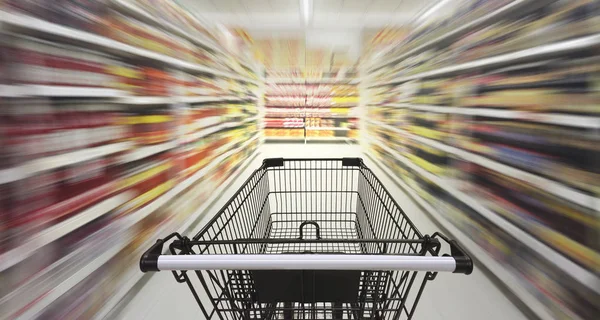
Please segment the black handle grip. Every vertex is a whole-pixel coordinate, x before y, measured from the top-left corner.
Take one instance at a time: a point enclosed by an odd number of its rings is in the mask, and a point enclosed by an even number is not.
[[[463,273],[467,275],[471,274],[473,270],[473,262],[470,256],[461,247],[456,240],[449,241],[451,249],[451,253],[456,262],[456,267],[454,273]]]
[[[145,273],[149,271],[155,271],[153,272],[160,271],[157,265],[158,261],[158,258],[162,252],[164,241],[163,239],[158,239],[154,245],[143,254],[140,260],[140,270]]]
[[[140,269],[143,273],[150,271],[155,272],[160,271],[157,264],[158,262],[158,257],[162,254],[163,248],[164,243],[170,239],[176,237],[182,240],[182,237],[177,233],[173,233],[163,239],[158,239],[148,250],[144,252],[140,259]]]
[[[303,238],[303,228],[307,225],[313,225],[316,229],[316,238],[320,240],[321,239],[320,232],[320,228],[318,224],[314,221],[305,221],[299,225],[299,239],[302,240]]]
[[[465,250],[460,246],[456,240],[451,240],[442,234],[438,232],[433,234],[432,238],[440,237],[447,242],[450,246],[451,252],[451,256],[455,259],[456,263],[455,269],[453,273],[463,273],[467,275],[471,274],[473,270],[473,262],[471,258]]]

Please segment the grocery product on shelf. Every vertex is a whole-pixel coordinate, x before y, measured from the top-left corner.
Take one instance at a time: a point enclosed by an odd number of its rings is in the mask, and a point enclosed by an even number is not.
[[[304,136],[304,129],[279,129],[265,128],[264,130],[265,136],[267,139],[273,137],[290,137],[303,138]]]
[[[271,119],[267,118],[264,120],[265,126],[266,128],[299,127],[301,128],[304,127],[304,119],[298,118],[277,118]]]
[[[472,1],[473,6],[415,31],[403,43],[368,70],[369,75],[361,97],[367,98],[369,148],[383,165],[395,174],[399,183],[443,225],[447,225],[458,234],[455,238],[472,238],[466,245],[468,250],[480,252],[482,264],[502,280],[510,280],[509,289],[542,317],[549,315],[557,318],[588,319],[598,312],[600,258],[598,212],[597,153],[599,104],[596,80],[598,72],[597,42],[587,40],[596,35],[597,3],[585,1]],[[559,43],[562,41],[582,42],[581,46]],[[469,22],[461,26],[449,27],[457,21]],[[478,16],[481,20],[463,20],[470,15]]]
[[[128,116],[123,119],[123,123],[129,125],[131,129],[131,137],[134,142],[139,145],[147,145],[161,143],[169,141],[174,137],[175,123],[175,117],[170,110],[144,110]]]
[[[147,241],[168,230],[188,229],[221,193],[246,157],[253,155],[261,142],[258,136],[256,91],[260,83],[249,64],[239,60],[240,52],[233,56],[215,40],[220,38],[172,1],[93,0],[89,1],[61,1],[60,7],[51,1],[4,1],[2,14],[3,34],[0,46],[2,57],[3,108],[0,112],[0,178],[0,232],[0,307],[4,318],[87,318],[118,309],[117,305],[141,277],[128,272],[137,266],[136,258]],[[178,204],[178,210],[167,207]]]
[[[7,0],[0,4],[8,9],[12,9],[20,11],[29,15],[77,29],[82,29],[90,32],[97,33],[102,31],[103,20],[108,15],[109,9],[106,0],[66,1],[59,7],[50,5],[50,0],[33,1]]]
[[[133,18],[117,12],[113,11],[107,19],[107,23],[109,27],[105,29],[107,36],[121,42],[174,57],[189,61],[199,62],[202,61],[193,54],[194,50],[198,50],[189,41]]]
[[[265,103],[266,107],[265,122],[265,137],[284,137],[288,136],[318,138],[316,137],[329,138],[333,141],[337,138],[344,140],[348,138],[354,139],[357,135],[357,123],[354,109],[359,103],[358,90],[356,85],[332,82],[322,78],[323,74],[312,70],[306,70],[306,78],[299,78],[303,74],[302,70],[291,70],[287,71],[277,70],[267,70],[268,77],[272,77],[276,80],[271,80],[265,90]],[[277,127],[304,127],[306,130],[278,130]],[[354,73],[343,74],[344,77],[350,76]]]
[[[134,3],[142,10],[159,19],[164,23],[168,24],[172,24],[183,30],[192,34],[192,37],[198,37],[199,39],[205,37],[207,38],[207,43],[216,40],[210,29],[209,29],[198,21],[199,20],[189,12],[180,6],[170,1],[163,0],[159,1],[135,0]],[[123,0],[114,0],[113,2],[117,4],[121,4]]]
[[[108,72],[108,68],[116,64],[115,60],[101,53],[71,46],[59,44],[27,37],[19,36],[5,38],[3,44],[9,64],[7,75],[8,80],[15,84],[47,85],[60,86],[107,88],[111,86],[115,81],[114,77]]]
[[[6,278],[12,280],[5,283],[9,299],[1,299],[0,304],[8,315],[28,312],[31,307],[35,307],[36,301],[44,303],[44,297],[59,285],[66,286],[76,286],[78,282],[68,282],[79,269],[101,267],[92,264],[96,258],[105,254],[111,254],[111,249],[125,241],[123,227],[114,219],[118,211],[104,215],[87,223],[76,230],[62,237],[55,242],[47,244],[36,253],[2,273],[10,275]]]

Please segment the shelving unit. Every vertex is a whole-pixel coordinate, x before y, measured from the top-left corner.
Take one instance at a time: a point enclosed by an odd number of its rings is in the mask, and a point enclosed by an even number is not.
[[[255,150],[238,168],[234,173],[230,174],[228,179],[224,182],[212,193],[211,197],[207,200],[179,226],[175,226],[176,222],[163,226],[156,232],[149,239],[141,248],[145,248],[152,244],[155,240],[165,234],[174,230],[182,234],[189,230],[192,225],[199,223],[200,220],[210,218],[207,212],[226,189],[230,187],[234,180],[238,178],[240,173],[245,170],[258,154],[258,150]],[[123,299],[144,276],[139,270],[139,266],[132,266],[127,272],[123,279],[127,279],[125,283],[120,288],[94,317],[95,320],[106,319],[112,319],[111,314],[118,305],[123,303]],[[232,151],[238,152],[242,152],[248,145],[249,143]],[[186,206],[189,204],[185,203],[181,206]],[[229,157],[234,152],[228,153]]]
[[[343,79],[329,78],[318,79],[290,78],[272,78],[266,80],[267,84],[265,99],[266,106],[265,123],[265,135],[268,141],[286,141],[295,142],[326,141],[353,142],[356,137],[357,126],[354,120],[357,116],[354,111],[358,104],[358,89],[355,80],[347,78]]]
[[[599,235],[600,197],[594,181],[595,169],[575,159],[596,159],[593,148],[597,140],[600,123],[596,110],[587,107],[585,100],[595,89],[588,83],[588,74],[579,65],[591,68],[598,64],[593,52],[600,46],[600,37],[591,20],[578,21],[582,28],[564,37],[560,34],[571,22],[556,24],[575,10],[586,10],[580,3],[516,0],[454,28],[446,24],[436,25],[449,31],[442,33],[432,27],[417,38],[412,37],[375,63],[363,69],[361,88],[368,115],[363,143],[374,160],[422,207],[489,270],[536,315],[543,319],[561,318],[584,319],[597,312],[592,305],[600,296],[600,278],[597,274],[600,258],[597,242]],[[534,28],[529,25],[514,32],[509,29],[502,32],[508,39],[494,40],[496,28],[506,27],[510,21],[529,15],[538,14],[539,25]],[[552,30],[543,15],[555,13]],[[536,41],[527,42],[533,29],[545,31],[536,35]],[[572,83],[561,78],[564,73],[579,80]],[[571,151],[557,155],[560,149]],[[504,43],[510,43],[510,49],[504,48]]]
[[[257,80],[241,76],[228,72],[189,62],[122,43],[118,41],[98,35],[49,22],[33,17],[18,13],[4,11],[0,11],[0,21],[3,25],[3,29],[12,32],[39,37],[45,39],[54,40],[66,43],[83,46],[90,49],[93,49],[125,58],[132,58],[152,61],[168,65],[173,68],[193,73],[205,73],[246,82],[258,84],[261,83]],[[33,90],[34,94],[38,88],[43,94],[47,88],[42,87],[41,89],[36,86]],[[53,89],[49,88],[49,92]]]
[[[4,184],[21,180],[39,173],[56,169],[62,167],[84,162],[122,152],[130,149],[134,146],[128,142],[121,142],[92,148],[87,148],[66,153],[37,159],[26,162],[20,165],[5,169],[0,170],[0,184]]]
[[[432,39],[416,47],[405,52],[399,53],[391,49],[387,54],[392,57],[384,57],[385,61],[376,65],[369,69],[369,72],[372,73],[385,67],[399,62],[409,57],[432,47],[443,45],[449,43],[470,32],[488,26],[505,18],[520,12],[521,13],[535,9],[551,3],[551,1],[545,0],[540,1],[532,0],[515,0],[496,10],[484,15],[465,24],[457,25],[456,28],[449,28],[450,31]]]
[[[600,117],[575,115],[555,113],[548,113],[527,111],[481,108],[461,108],[445,106],[416,105],[410,104],[397,104],[392,103],[384,105],[386,106],[426,111],[439,113],[456,114],[471,116],[477,116],[493,118],[511,119],[535,122],[574,127],[593,129],[600,129]]]
[[[465,73],[477,70],[488,70],[504,66],[535,61],[539,61],[539,59],[547,59],[559,57],[575,52],[597,48],[600,46],[600,35],[590,35],[575,39],[549,44],[510,53],[482,59],[470,62],[442,68],[436,70],[419,73],[414,75],[398,77],[386,82],[376,83],[371,87],[392,85],[414,80],[425,79],[446,76],[452,76],[461,73]]]
[[[18,138],[22,127],[24,139],[8,140],[18,146],[9,167],[0,168],[0,184],[11,209],[8,218],[26,208],[20,203],[13,204],[12,195],[36,196],[49,180],[46,198],[60,201],[27,214],[69,208],[56,217],[41,216],[38,223],[5,220],[5,215],[0,216],[0,227],[11,232],[0,234],[0,278],[8,280],[0,291],[0,308],[8,318],[87,318],[78,312],[84,311],[106,316],[141,278],[135,257],[146,244],[175,229],[185,231],[195,222],[240,172],[239,168],[246,155],[254,157],[261,142],[256,87],[263,84],[250,62],[236,56],[211,37],[169,18],[125,0],[110,0],[111,9],[127,18],[150,26],[172,39],[188,40],[200,54],[211,53],[205,65],[180,52],[169,55],[112,39],[113,35],[91,33],[88,28],[74,28],[8,9],[0,12],[0,31],[6,34],[12,46],[44,52],[44,46],[53,46],[59,53],[73,51],[95,63],[106,63],[97,67],[106,82],[82,86],[30,84],[24,80],[21,84],[0,86],[0,96],[10,98],[5,110],[20,108],[18,112],[6,111],[18,121],[13,130]],[[196,208],[194,213],[171,211],[171,207],[183,203]],[[85,296],[84,290],[102,292],[92,300],[71,299],[73,295]],[[30,131],[38,134],[39,145],[17,145],[29,141]],[[57,129],[48,133],[35,126],[50,121]],[[69,177],[88,174],[90,183],[80,184]],[[120,78],[134,73],[141,81],[136,83]],[[99,25],[93,31],[115,26]],[[174,5],[166,1],[152,4]],[[168,14],[181,14],[179,9]],[[42,150],[36,154],[28,150]],[[3,228],[10,221],[10,229]]]
[[[522,287],[518,278],[503,266],[499,263],[468,236],[459,229],[449,220],[444,217],[439,217],[438,212],[431,204],[421,197],[409,186],[402,180],[398,178],[396,174],[386,166],[380,162],[369,153],[365,154],[373,161],[424,210],[439,224],[444,228],[469,252],[474,256],[476,260],[484,265],[509,286],[513,288],[513,292],[535,312],[542,319],[552,319],[552,315],[540,301],[533,295]]]

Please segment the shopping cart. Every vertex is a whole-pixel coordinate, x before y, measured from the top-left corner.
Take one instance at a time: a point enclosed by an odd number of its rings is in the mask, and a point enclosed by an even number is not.
[[[263,165],[251,175],[241,188],[205,227],[191,239],[175,233],[157,241],[141,258],[140,267],[143,272],[171,270],[179,283],[187,283],[205,319],[411,319],[427,281],[435,279],[437,272],[472,273],[472,260],[458,244],[437,233],[430,236],[421,234],[378,179],[360,158],[327,159],[265,159]],[[442,245],[441,238],[450,248],[451,255],[439,255]],[[163,246],[168,240],[170,254],[163,255]],[[189,271],[195,272],[197,279],[190,277]]]

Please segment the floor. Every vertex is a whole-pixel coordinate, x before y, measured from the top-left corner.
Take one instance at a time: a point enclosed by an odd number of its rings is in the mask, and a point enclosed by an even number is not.
[[[468,276],[449,273],[440,273],[434,281],[428,282],[413,319],[484,319],[488,320],[527,319],[483,273],[477,270],[477,264],[473,273]],[[262,147],[260,154],[232,186],[219,200],[213,209],[217,210],[228,200],[251,172],[261,164],[262,159],[270,157],[301,158],[320,157],[362,157],[368,167],[370,167],[423,234],[431,234],[438,228],[402,190],[393,183],[368,157],[364,156],[362,149],[358,145],[335,144],[267,144]],[[159,272],[152,276],[119,315],[119,319],[202,319],[203,317],[198,306],[186,285],[177,283],[170,272]],[[207,215],[199,223],[195,230],[205,223],[211,216]]]

